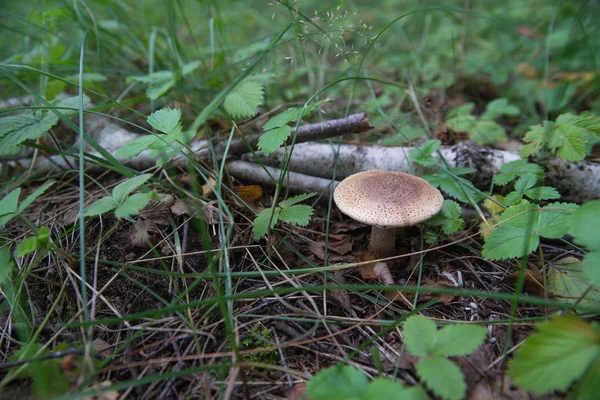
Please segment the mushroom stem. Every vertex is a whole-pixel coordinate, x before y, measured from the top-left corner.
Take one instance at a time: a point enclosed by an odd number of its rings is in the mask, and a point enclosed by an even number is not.
[[[369,250],[375,253],[377,257],[382,258],[392,257],[395,253],[395,240],[396,228],[392,228],[380,227],[373,225],[372,228],[369,245]]]

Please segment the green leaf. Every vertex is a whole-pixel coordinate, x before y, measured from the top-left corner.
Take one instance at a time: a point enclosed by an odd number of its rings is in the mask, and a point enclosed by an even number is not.
[[[234,89],[229,94],[224,101],[224,106],[227,112],[235,119],[250,117],[256,115],[256,108],[263,103],[263,87],[258,83],[250,81],[243,81]]]
[[[37,198],[45,192],[48,188],[54,184],[54,182],[48,182],[36,190],[24,199],[19,205],[17,212],[19,213],[23,213],[26,208]]]
[[[437,140],[427,140],[423,145],[418,148],[414,148],[410,150],[409,154],[412,161],[425,167],[433,167],[437,165],[437,160],[431,157],[431,153],[432,154],[439,149],[441,145],[441,141]]]
[[[279,219],[281,220],[297,226],[307,226],[310,220],[310,218],[313,212],[313,208],[308,205],[293,205],[286,208],[282,209],[279,215]]]
[[[443,233],[449,234],[453,233],[459,230],[464,224],[464,220],[460,218],[461,214],[461,209],[459,204],[451,200],[444,200],[441,212],[436,215],[426,222],[429,226],[442,226]]]
[[[551,187],[545,186],[539,186],[525,191],[523,194],[531,199],[536,200],[544,200],[557,199],[561,197],[557,190]]]
[[[431,175],[424,175],[421,177],[435,187],[439,187],[444,192],[450,196],[464,203],[470,203],[469,197],[476,202],[480,200],[482,196],[473,185],[471,182],[466,179],[459,177],[454,177],[444,170],[440,170],[437,174]],[[455,173],[453,168],[451,171]]]
[[[455,130],[469,132],[472,141],[479,145],[484,145],[506,140],[506,132],[503,127],[499,125],[495,122],[490,120],[479,120],[475,117],[471,115],[457,115],[446,120],[444,124]]]
[[[38,237],[33,237],[26,239],[17,245],[15,253],[17,257],[22,257],[43,248],[43,246],[38,239]]]
[[[538,324],[536,333],[532,334],[518,350],[509,367],[509,374],[515,384],[524,389],[540,395],[556,390],[565,391],[574,381],[582,376],[594,360],[600,356],[600,336],[597,330],[579,318],[571,316],[563,316]]]
[[[424,391],[421,387],[407,388],[403,386],[401,382],[392,380],[387,378],[375,378],[368,386],[365,394],[361,398],[361,400],[426,400],[427,397]]]
[[[260,136],[258,143],[258,148],[266,154],[270,154],[274,152],[280,148],[283,143],[287,140],[291,133],[291,126],[285,125],[278,128],[272,129],[265,133]]]
[[[449,360],[443,357],[436,356],[422,359],[417,363],[416,368],[417,373],[423,382],[437,395],[448,400],[458,400],[464,398],[466,393],[466,386],[462,372],[459,367]]]
[[[68,97],[60,100],[56,102],[55,107],[58,108],[58,111],[67,116],[72,115],[78,112],[74,109],[79,109],[80,101],[79,96],[71,96],[73,97]],[[83,104],[85,108],[90,102],[90,98],[83,94]],[[59,109],[64,108],[66,109]],[[75,110],[68,110],[73,109]],[[48,112],[51,113],[51,111]]]
[[[518,107],[509,104],[507,98],[498,98],[487,104],[485,112],[481,115],[481,119],[488,120],[494,120],[498,118],[503,116],[516,117],[520,115],[520,111]]]
[[[595,250],[590,252],[585,256],[584,261],[585,272],[587,276],[590,280],[590,283],[594,285],[600,289],[600,250]]]
[[[425,357],[430,355],[434,345],[437,333],[437,327],[434,322],[427,318],[419,316],[412,316],[406,320],[403,327],[404,343],[406,344],[408,351],[417,356],[421,357]]]
[[[146,93],[149,99],[156,100],[165,93],[176,83],[173,72],[169,71],[158,71],[148,75],[128,77],[127,82],[135,81],[143,83],[147,85]]]
[[[590,249],[600,249],[600,226],[597,222],[600,215],[600,200],[595,200],[583,204],[578,210],[574,212],[571,219],[569,232],[575,239],[577,243]]]
[[[478,348],[483,342],[487,336],[487,329],[483,326],[460,324],[453,324],[442,328],[437,332],[433,355],[443,356],[461,356],[469,354]]]
[[[575,400],[596,400],[600,391],[600,374],[600,357],[598,357],[584,375],[574,387],[569,397]]]
[[[472,116],[469,114],[471,114],[474,108],[474,103],[467,103],[449,111],[447,115],[448,118],[453,118],[461,116]]]
[[[20,144],[26,140],[36,140],[42,136],[58,122],[58,117],[52,112],[46,111],[34,113],[28,110],[22,114],[0,118],[0,155],[15,155],[21,152]]]
[[[14,270],[15,266],[14,262],[11,255],[10,248],[7,246],[0,248],[0,287],[3,287],[8,280],[12,271]]]
[[[586,146],[588,142],[600,136],[600,118],[591,113],[585,113],[578,116],[566,113],[559,116],[556,120],[556,122],[544,121],[542,125],[536,125],[531,127],[524,137],[524,141],[531,144],[530,147],[522,149],[522,156],[526,156],[544,149],[551,151],[561,158],[570,161],[581,161],[586,155]]]
[[[20,196],[21,188],[16,188],[3,198],[0,202],[0,228],[3,228],[7,222],[15,216],[18,211],[18,205],[17,207],[19,196]]]
[[[268,223],[271,211],[272,210],[268,208],[260,212],[256,217],[253,223],[253,232],[255,240],[258,240],[267,234],[268,230],[269,230]],[[281,208],[276,207],[274,211],[271,226],[272,229],[278,221]]]
[[[557,300],[569,304],[574,304],[579,301],[578,305],[583,307],[600,309],[600,290],[593,287],[590,290],[590,280],[584,271],[584,264],[574,257],[568,257],[561,260],[549,263],[548,276],[548,292]],[[579,300],[583,294],[587,294],[580,302]]]
[[[154,142],[159,140],[155,134],[149,134],[151,135],[142,136],[132,140],[116,150],[115,157],[121,159],[126,159],[138,156],[141,152],[149,148]]]
[[[500,219],[501,224],[490,233],[483,247],[482,255],[487,259],[491,260],[504,259],[523,256],[532,252],[537,248],[540,236],[551,238],[559,238],[567,233],[570,214],[578,207],[574,204],[562,203],[551,203],[539,211],[535,205],[525,202],[510,207],[503,212]]]
[[[494,177],[494,183],[500,185],[505,185],[517,177],[520,176],[531,174],[538,176],[538,179],[541,180],[544,174],[542,168],[537,164],[528,163],[526,159],[523,159],[510,162],[503,165],[499,170],[500,173]]]
[[[152,174],[142,174],[129,179],[121,183],[114,188],[112,194],[113,198],[117,204],[121,204],[129,194],[148,181],[152,176]]]
[[[321,371],[308,382],[306,388],[306,394],[312,400],[339,400],[362,399],[367,392],[368,379],[359,369],[348,366],[342,365],[337,365]]]
[[[272,129],[282,127],[290,122],[298,120],[303,109],[293,108],[289,108],[289,109],[275,116],[268,120],[263,127],[263,131],[268,131]]]
[[[279,205],[283,208],[287,208],[293,205],[297,204],[310,198],[315,196],[318,193],[305,193],[292,197],[280,202]]]
[[[532,174],[527,174],[520,177],[515,184],[515,190],[520,193],[524,193],[527,190],[533,187],[534,187],[537,182],[538,178],[536,175]]]
[[[61,395],[67,392],[70,387],[69,380],[67,376],[60,366],[61,359],[51,358],[53,359],[42,360],[26,363],[17,377],[24,378],[31,378],[33,381],[33,390],[39,398],[53,398]],[[42,345],[38,343],[27,343],[9,357],[10,361],[25,360],[42,357],[50,353],[48,349],[42,349]],[[21,368],[19,366],[9,369],[13,371]]]
[[[154,191],[149,193],[137,193],[127,197],[125,201],[116,208],[115,212],[115,216],[120,219],[128,217],[132,215],[137,215],[141,209],[143,209],[149,202],[151,200],[156,198],[156,194]]]
[[[98,200],[89,206],[85,208],[84,216],[95,216],[109,212],[115,209],[118,205],[111,196],[107,196]]]
[[[560,238],[568,233],[573,214],[579,207],[578,205],[569,203],[551,203],[542,208],[543,209],[539,213],[539,218],[537,221],[536,232],[541,236],[548,238]]]
[[[177,128],[181,129],[180,123],[181,117],[181,110],[168,108],[163,108],[152,113],[148,118],[148,123],[157,130],[166,134],[173,132]]]

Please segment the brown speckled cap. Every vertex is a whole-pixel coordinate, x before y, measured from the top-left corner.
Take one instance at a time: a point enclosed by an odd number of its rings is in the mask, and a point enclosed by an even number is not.
[[[441,210],[444,198],[439,191],[423,179],[409,174],[393,171],[373,170],[355,174],[348,177],[338,184],[333,194],[335,203],[343,213],[358,221],[372,225],[391,227],[411,226],[426,220],[437,214]]]

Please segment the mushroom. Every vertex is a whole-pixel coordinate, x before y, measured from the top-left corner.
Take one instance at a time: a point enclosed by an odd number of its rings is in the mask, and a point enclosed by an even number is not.
[[[372,225],[369,248],[377,257],[384,258],[392,256],[395,251],[395,240],[396,228],[415,225],[432,217],[441,210],[443,203],[443,196],[437,189],[421,178],[408,174],[394,171],[372,170],[351,175],[338,184],[333,195],[335,203],[342,212],[357,221]]]

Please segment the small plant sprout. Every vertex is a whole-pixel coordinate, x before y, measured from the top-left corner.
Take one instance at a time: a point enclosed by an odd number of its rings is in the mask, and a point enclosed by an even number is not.
[[[298,203],[306,200],[316,195],[316,193],[310,193],[296,196],[280,202],[278,206],[273,209],[268,208],[259,213],[256,217],[253,223],[253,228],[254,238],[257,240],[266,235],[269,230],[273,228],[279,220],[298,226],[305,226],[309,223],[313,210],[311,206]],[[271,219],[271,223],[269,227],[269,219]]]
[[[342,181],[336,188],[334,192],[334,201],[342,212],[354,219],[372,226],[369,249],[375,253],[377,257],[383,258],[392,256],[395,251],[395,240],[396,228],[414,225],[427,220],[435,215],[441,210],[444,199],[440,192],[424,180],[409,174],[399,172],[374,170],[355,174]]]

